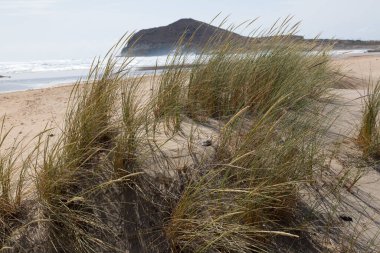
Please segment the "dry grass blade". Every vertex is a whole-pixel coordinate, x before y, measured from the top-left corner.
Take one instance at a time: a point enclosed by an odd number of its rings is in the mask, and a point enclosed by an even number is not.
[[[380,140],[379,124],[380,102],[380,81],[375,84],[371,82],[368,83],[367,94],[364,100],[364,110],[359,132],[358,141],[362,147],[365,155],[369,156],[380,157],[380,146],[379,148]]]

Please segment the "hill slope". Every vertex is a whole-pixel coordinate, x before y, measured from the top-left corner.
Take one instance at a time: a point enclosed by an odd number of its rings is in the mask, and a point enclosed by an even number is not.
[[[146,56],[165,55],[174,49],[176,44],[183,35],[184,42],[187,43],[187,50],[196,52],[206,44],[206,42],[216,34],[222,37],[228,36],[235,41],[245,43],[248,39],[252,42],[262,42],[269,37],[254,38],[246,37],[233,32],[202,22],[190,18],[186,19],[181,19],[173,23],[166,26],[140,30],[132,36],[128,43],[123,49],[121,53],[122,56]],[[333,39],[317,39],[316,41],[322,45],[333,44],[335,49],[365,49],[380,50],[380,41],[345,40]],[[304,41],[311,41],[301,36],[293,36],[295,40]]]
[[[192,19],[181,19],[166,26],[141,30],[132,36],[126,47],[122,51],[122,55],[140,56],[159,55],[163,55],[169,53],[175,46],[182,35],[185,43],[190,41],[189,50],[196,50],[202,47],[210,38],[216,34],[223,36],[230,36],[234,39],[241,40],[248,39],[245,37],[232,32]]]

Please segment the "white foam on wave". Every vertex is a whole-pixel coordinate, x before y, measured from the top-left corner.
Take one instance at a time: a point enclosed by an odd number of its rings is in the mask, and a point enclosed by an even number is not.
[[[90,68],[92,61],[88,60],[79,59],[77,60],[59,60],[39,61],[17,62],[0,62],[0,74],[5,74],[26,73],[57,71],[81,70],[86,70]]]
[[[67,59],[65,60],[56,60],[40,61],[18,62],[0,62],[0,75],[10,75],[22,73],[54,72],[61,71],[90,70],[93,60],[91,59]],[[166,63],[170,64],[172,57],[164,56],[152,56],[150,57],[136,57],[132,59],[129,65],[132,68],[136,68],[146,66],[155,66],[156,64],[160,66],[164,65]],[[185,63],[192,63],[196,58],[196,54],[186,56]],[[124,58],[119,58],[118,61],[120,65],[123,62]]]
[[[65,60],[33,61],[25,62],[0,62],[0,75],[11,76],[11,78],[0,78],[0,92],[4,92],[42,87],[46,87],[66,83],[72,83],[86,76],[93,62],[93,59],[67,59]],[[199,60],[199,55],[193,54],[189,54],[180,58],[172,58],[175,56],[164,56],[136,57],[131,59],[121,58],[123,57],[117,58],[117,65],[122,64],[125,60],[130,61],[129,66],[132,75],[153,74],[153,70],[142,69],[139,67],[151,67],[182,62],[189,64],[193,63],[197,60]],[[357,50],[334,50],[329,53],[334,57],[345,57],[351,55],[368,53],[368,50],[364,49],[359,49]],[[208,56],[203,55],[202,60],[208,61]],[[255,53],[259,55],[261,53]]]
[[[27,73],[50,72],[65,71],[86,70],[90,70],[93,60],[91,59],[66,59],[62,60],[35,61],[21,62],[0,62],[0,75],[10,75],[18,73]],[[147,66],[153,66],[157,65],[160,66],[171,63],[172,57],[164,56],[152,56],[150,57],[137,57],[133,58],[129,66],[132,68],[135,68]],[[335,56],[367,53],[368,50],[364,49],[360,49],[356,50],[335,50],[331,51],[331,55]],[[186,55],[185,63],[192,63],[197,59],[197,55],[193,54]],[[123,60],[123,58],[119,58],[120,64]]]
[[[173,61],[174,60],[174,56],[173,55],[169,56],[165,55],[164,56],[160,56],[142,57],[134,57],[130,65],[132,68],[145,67],[158,66],[162,66],[168,64],[170,65]],[[184,57],[179,58],[181,59],[176,59],[178,63],[178,61],[186,63],[192,63],[196,60],[197,60],[199,56],[195,54],[188,54]]]
[[[335,56],[344,55],[361,54],[368,53],[368,50],[366,49],[355,49],[351,50],[335,50],[331,51],[331,55]]]

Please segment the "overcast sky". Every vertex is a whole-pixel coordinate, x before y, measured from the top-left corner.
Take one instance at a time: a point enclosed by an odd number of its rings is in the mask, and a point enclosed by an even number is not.
[[[224,17],[230,14],[229,21],[236,24],[246,20],[259,17],[258,26],[268,27],[278,18],[293,14],[296,20],[302,21],[302,26],[299,34],[313,37],[321,32],[322,38],[373,39],[380,40],[380,0],[210,0],[139,0],[135,1],[129,0],[0,0],[0,61],[19,61],[57,59],[67,59],[90,58],[101,55],[126,32],[169,24],[181,18],[192,18],[206,22],[211,21],[219,12]]]

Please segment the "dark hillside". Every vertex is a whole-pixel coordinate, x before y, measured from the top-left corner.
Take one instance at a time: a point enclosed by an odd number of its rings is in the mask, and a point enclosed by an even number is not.
[[[187,50],[194,52],[196,52],[203,48],[208,41],[216,35],[220,38],[224,38],[229,36],[229,40],[234,40],[238,43],[245,43],[249,40],[252,42],[263,42],[270,37],[251,38],[243,36],[225,29],[220,28],[203,22],[189,18],[187,19],[181,19],[173,23],[166,26],[140,30],[132,36],[127,45],[123,49],[121,53],[122,56],[143,56],[166,55],[174,49],[176,44],[182,36]],[[317,39],[316,41],[322,45],[333,44],[335,49],[361,49],[380,50],[380,41],[345,40],[331,39]],[[296,41],[311,41],[301,36],[293,36]]]
[[[244,40],[247,38],[232,32],[192,19],[181,19],[166,26],[141,30],[132,36],[127,46],[122,50],[122,55],[144,56],[151,55],[161,55],[166,54],[174,48],[179,39],[183,36],[184,42],[188,43],[191,41],[189,45],[189,50],[196,50],[202,47],[211,37],[216,35],[223,36],[231,36],[232,39],[240,40]]]

